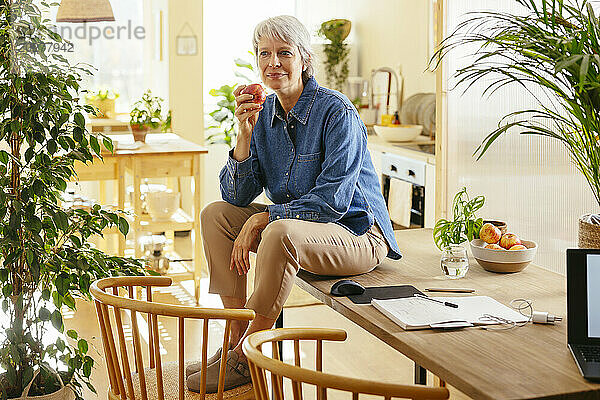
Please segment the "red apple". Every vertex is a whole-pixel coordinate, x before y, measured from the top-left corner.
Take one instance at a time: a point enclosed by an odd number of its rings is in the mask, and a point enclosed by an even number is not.
[[[512,233],[506,233],[501,237],[499,245],[503,247],[503,248],[508,249],[516,245],[521,245],[522,243],[520,239],[516,234]]]
[[[487,244],[485,247],[485,248],[495,250],[505,250],[502,247],[495,243],[491,243],[493,244]]]
[[[242,94],[249,94],[253,95],[253,99],[251,101],[254,103],[259,104],[263,104],[266,100],[266,93],[262,86],[259,84],[251,84],[247,86],[239,93]]]
[[[527,247],[521,244],[517,244],[519,245],[515,245],[509,248],[508,250],[526,250],[527,248]]]
[[[497,243],[501,237],[501,232],[499,228],[490,223],[485,223],[481,228],[479,234],[480,239],[484,241],[489,244]]]

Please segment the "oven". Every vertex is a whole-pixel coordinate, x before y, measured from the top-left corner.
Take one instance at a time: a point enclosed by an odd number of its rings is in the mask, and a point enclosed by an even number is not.
[[[425,228],[425,189],[427,165],[425,162],[389,153],[383,153],[382,158],[382,173],[383,193],[387,206],[390,211],[390,215],[394,229],[411,228]],[[398,224],[392,211],[396,208],[397,202],[410,202],[410,204],[399,204],[406,214],[410,211],[410,226],[402,225]],[[403,181],[403,188],[408,190],[408,195],[401,198],[390,198],[390,193],[395,194],[391,187],[395,184],[393,180],[398,180]],[[402,219],[406,221],[409,215],[405,215]]]

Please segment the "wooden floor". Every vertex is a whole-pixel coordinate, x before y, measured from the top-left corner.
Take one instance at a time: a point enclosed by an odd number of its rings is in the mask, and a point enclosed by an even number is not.
[[[331,343],[325,346],[324,368],[326,372],[361,378],[374,379],[384,382],[413,383],[413,363],[402,355],[345,318],[324,305],[312,305],[312,306],[285,308],[285,327],[307,326],[316,327],[332,327],[344,329],[348,332],[348,339],[342,343]],[[108,379],[102,353],[102,346],[96,319],[95,311],[90,303],[79,300],[76,313],[65,313],[65,321],[67,328],[77,330],[81,336],[87,338],[91,345],[90,355],[97,361],[92,376],[93,384],[98,392],[98,396],[90,392],[85,394],[85,399],[107,399]],[[163,319],[160,324],[163,361],[176,361],[177,330],[176,321],[172,319]],[[192,282],[183,282],[183,286],[178,285],[163,289],[155,299],[161,301],[193,305],[194,300],[187,290],[186,284]],[[200,353],[200,343],[188,339],[200,336],[201,326],[190,324],[186,329],[186,355],[195,359]],[[210,329],[209,354],[218,348],[224,326],[216,324]],[[208,281],[204,279],[202,283],[202,305],[210,307],[221,306],[218,296],[207,294]],[[313,365],[315,357],[314,350],[303,348],[302,357],[307,360],[307,365]],[[333,400],[349,399],[348,394],[333,391],[328,397]],[[466,399],[467,397],[451,388],[453,399]],[[306,390],[305,399],[315,398],[313,390]],[[284,357],[291,354],[293,350],[284,348]]]

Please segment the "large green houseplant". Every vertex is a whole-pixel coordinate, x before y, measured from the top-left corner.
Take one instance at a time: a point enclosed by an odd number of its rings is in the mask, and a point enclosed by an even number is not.
[[[450,51],[458,47],[476,45],[478,50],[472,63],[456,71],[457,84],[466,84],[468,88],[478,81],[486,86],[484,93],[491,93],[507,85],[515,84],[530,92],[537,101],[537,107],[513,112],[502,118],[497,129],[488,134],[475,152],[479,160],[497,138],[508,132],[517,130],[522,134],[540,135],[558,140],[563,143],[575,165],[586,179],[599,205],[600,204],[600,23],[588,1],[570,2],[559,0],[513,0],[522,6],[519,13],[492,11],[473,12],[451,35],[442,42],[432,60],[437,63]],[[600,215],[588,215],[580,218],[580,247],[600,247]],[[544,92],[544,96],[535,95],[534,90]]]
[[[91,235],[100,234],[107,227],[116,225],[123,234],[127,233],[128,225],[122,215],[104,210],[96,204],[90,212],[61,208],[61,198],[69,180],[74,179],[74,162],[89,162],[101,153],[99,139],[107,148],[112,149],[110,140],[91,136],[85,129],[84,113],[93,111],[92,106],[80,106],[80,78],[87,70],[71,67],[62,55],[45,51],[53,44],[63,42],[61,36],[52,31],[34,0],[0,1],[0,307],[0,398],[21,398],[24,388],[32,381],[29,396],[55,393],[60,386],[57,375],[76,392],[77,398],[81,399],[84,384],[93,390],[89,380],[94,362],[88,354],[89,344],[73,330],[65,331],[60,309],[64,307],[74,310],[76,297],[91,298],[89,292],[90,282],[112,274],[141,274],[141,264],[134,260],[107,256],[90,245],[87,240]]]

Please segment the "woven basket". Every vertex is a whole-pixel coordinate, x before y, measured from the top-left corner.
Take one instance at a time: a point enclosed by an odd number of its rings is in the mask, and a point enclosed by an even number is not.
[[[600,224],[593,224],[589,222],[590,213],[585,215],[581,216],[579,220],[579,227],[578,244],[579,248],[591,248],[600,249]]]

